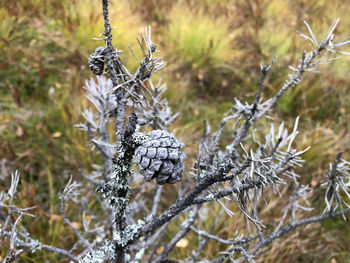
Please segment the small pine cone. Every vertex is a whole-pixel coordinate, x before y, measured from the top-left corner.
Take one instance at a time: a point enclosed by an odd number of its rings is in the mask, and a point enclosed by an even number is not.
[[[184,146],[184,144],[179,142],[174,135],[166,131],[160,130],[154,130],[147,134],[148,139],[140,146],[135,150],[135,160],[138,165],[140,171],[145,177],[146,181],[156,178],[156,183],[161,184],[169,183],[172,184],[181,180],[182,174],[184,167],[183,161],[186,159],[186,154],[180,151]]]
[[[104,57],[103,53],[104,49],[103,47],[97,47],[94,52],[90,55],[88,62],[89,67],[92,72],[97,75],[101,75],[103,73],[104,67]]]

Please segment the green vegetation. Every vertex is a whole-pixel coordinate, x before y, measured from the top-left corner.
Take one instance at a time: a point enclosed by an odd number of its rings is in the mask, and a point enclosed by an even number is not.
[[[99,157],[90,151],[85,134],[72,126],[82,121],[80,108],[88,103],[84,97],[82,88],[84,80],[92,76],[87,67],[87,58],[96,47],[103,44],[91,39],[98,38],[103,31],[103,22],[99,1],[77,1],[58,0],[36,1],[18,0],[10,1],[0,0],[0,160],[9,172],[18,169],[22,174],[20,194],[25,206],[37,206],[35,221],[27,219],[28,229],[38,239],[59,246],[69,246],[75,236],[65,228],[63,221],[56,216],[58,197],[70,174],[78,176],[78,168],[89,170],[92,164],[99,161]],[[289,73],[288,65],[295,65],[297,59],[308,43],[297,34],[297,30],[304,31],[303,20],[307,21],[317,34],[324,31],[335,17],[342,19],[336,35],[344,36],[350,33],[350,7],[345,0],[326,1],[254,0],[193,1],[189,0],[165,1],[133,0],[128,1],[112,1],[111,23],[114,27],[114,41],[116,47],[124,52],[120,55],[132,68],[137,65],[138,50],[136,38],[142,28],[151,24],[154,40],[168,64],[161,74],[169,88],[167,95],[173,109],[182,113],[174,127],[186,146],[185,151],[193,156],[204,118],[214,125],[229,108],[234,97],[252,100],[259,78],[259,66],[263,63],[269,63],[274,55],[279,57],[269,77],[265,97],[280,88]],[[301,118],[299,147],[313,146],[304,156],[308,162],[304,169],[305,183],[311,183],[320,198],[323,194],[317,182],[324,176],[329,161],[340,150],[345,151],[345,159],[349,159],[350,141],[350,58],[344,58],[321,67],[322,75],[309,75],[302,84],[283,97],[273,117],[291,124],[298,114]],[[263,252],[266,257],[256,258],[256,262],[329,262],[332,258],[341,263],[350,257],[349,249],[350,235],[334,238],[349,230],[349,225],[342,221],[326,223],[306,229],[273,245]],[[220,234],[231,233],[246,223],[239,215],[233,220],[223,220]],[[26,262],[59,261],[53,256],[39,252],[23,257]],[[175,253],[187,253],[196,246],[196,242],[189,242],[185,249],[180,247]],[[273,202],[264,214],[267,218],[275,216]],[[207,250],[208,256],[221,250],[210,243]],[[208,211],[208,215],[216,213],[215,208]],[[130,52],[129,45],[135,53],[136,59]],[[76,214],[73,206],[70,213]],[[169,188],[169,194],[176,190]],[[1,188],[6,183],[0,181]]]

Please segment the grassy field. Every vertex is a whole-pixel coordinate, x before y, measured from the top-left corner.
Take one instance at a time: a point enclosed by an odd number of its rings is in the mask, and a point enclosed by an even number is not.
[[[93,163],[98,163],[100,157],[92,152],[86,135],[72,126],[82,121],[81,112],[87,104],[82,87],[85,80],[93,76],[87,68],[87,59],[96,47],[104,44],[91,38],[98,38],[103,31],[103,20],[99,1],[37,0],[0,1],[0,175],[17,169],[21,172],[20,199],[24,206],[36,206],[35,219],[25,219],[24,223],[35,238],[52,245],[69,247],[74,242],[74,233],[69,231],[57,215],[58,196],[71,174],[77,177],[79,167],[89,172]],[[305,32],[304,19],[314,30],[316,37],[321,38],[333,19],[339,17],[341,21],[336,33],[340,40],[350,34],[350,7],[345,0],[326,1],[322,0],[237,0],[163,1],[141,0],[119,1],[113,0],[111,7],[111,24],[117,27],[114,31],[114,46],[123,51],[122,58],[130,68],[135,68],[138,62],[129,51],[129,45],[138,55],[136,38],[145,26],[151,25],[155,43],[167,62],[167,66],[157,78],[162,77],[168,86],[167,97],[174,110],[181,113],[173,128],[186,146],[185,151],[193,157],[200,136],[204,117],[214,126],[231,106],[234,97],[252,102],[259,78],[259,68],[262,63],[268,64],[275,55],[279,57],[269,77],[264,99],[281,88],[290,71],[287,65],[295,65],[309,44],[296,31]],[[321,74],[306,75],[303,83],[283,97],[272,115],[277,125],[283,120],[291,126],[296,116],[300,115],[300,131],[298,148],[312,147],[304,156],[307,162],[303,170],[303,183],[312,185],[316,193],[314,203],[319,205],[314,212],[322,212],[321,201],[324,192],[319,183],[326,174],[328,163],[340,150],[345,152],[345,159],[350,160],[350,57],[345,57],[321,67]],[[348,262],[350,255],[350,225],[338,219],[309,227],[282,239],[259,254],[256,262]],[[217,233],[223,236],[245,227],[245,220],[239,214],[233,218],[224,217]],[[289,201],[270,196],[271,203],[260,213],[264,216],[263,223],[267,224],[277,216],[281,203]],[[23,256],[23,262],[65,262],[55,256],[39,252]],[[178,247],[171,256],[178,254],[184,257],[197,245],[196,236],[190,235],[185,249]],[[219,210],[215,204],[208,208],[208,221],[203,223],[203,228],[210,225],[210,218]],[[220,251],[220,247],[210,242],[206,257]],[[169,228],[169,239],[176,230],[172,224]],[[267,124],[261,123],[260,130],[268,130]],[[7,185],[8,181],[0,181],[1,190]],[[169,187],[169,194],[176,192],[175,188]],[[227,140],[232,135],[226,134]],[[164,200],[163,207],[168,205]]]

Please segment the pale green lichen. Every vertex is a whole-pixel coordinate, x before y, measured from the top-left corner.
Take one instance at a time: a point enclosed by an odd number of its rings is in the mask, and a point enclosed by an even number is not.
[[[187,228],[191,225],[191,221],[193,221],[193,219],[195,216],[194,210],[193,212],[192,210],[189,214],[189,217],[185,220],[182,222],[181,227],[183,228]]]
[[[122,232],[116,231],[113,233],[113,240],[115,240],[119,246],[125,247],[129,242],[129,241],[134,239],[135,236],[139,231],[145,224],[145,222],[141,220],[138,220],[137,224],[129,225],[127,225],[125,229]]]
[[[201,170],[199,176],[201,179],[205,178],[207,175],[207,171],[205,170]]]
[[[213,201],[215,198],[214,194],[212,193],[210,193],[205,197],[205,201],[210,202],[208,201]]]
[[[135,145],[140,145],[146,142],[149,138],[145,133],[137,131],[139,130],[139,125],[138,127],[137,125],[136,130],[133,134],[133,141]]]
[[[104,244],[96,250],[91,251],[88,253],[87,253],[85,257],[80,260],[79,259],[79,263],[102,263],[108,260],[114,259],[115,247],[110,240],[106,240]]]

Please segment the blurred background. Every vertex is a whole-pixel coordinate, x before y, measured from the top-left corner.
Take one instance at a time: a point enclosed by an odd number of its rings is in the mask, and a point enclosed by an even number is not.
[[[103,42],[91,39],[98,38],[103,31],[103,20],[100,1],[96,0],[0,0],[0,187],[5,187],[9,181],[4,181],[5,175],[18,168],[21,174],[19,199],[23,206],[36,206],[36,218],[24,218],[24,223],[33,237],[49,244],[69,248],[74,240],[74,233],[67,229],[57,214],[58,196],[71,174],[77,176],[79,167],[89,172],[93,163],[99,162],[99,158],[87,144],[87,135],[72,126],[82,121],[81,112],[88,104],[82,88],[84,81],[93,76],[87,66],[88,57],[97,46],[102,46]],[[186,145],[185,150],[191,158],[194,154],[201,135],[203,119],[207,119],[214,127],[229,109],[235,96],[242,100],[253,101],[260,75],[260,63],[269,64],[274,56],[278,56],[278,60],[269,75],[263,97],[267,98],[281,87],[291,71],[287,67],[297,64],[303,50],[309,50],[309,43],[296,32],[307,32],[302,21],[306,20],[319,40],[323,37],[334,18],[341,18],[336,33],[336,39],[341,40],[350,34],[350,6],[347,0],[175,0],[135,0],[123,1],[111,0],[111,24],[116,27],[113,40],[115,47],[124,51],[120,56],[130,69],[135,69],[138,63],[129,50],[129,46],[139,55],[136,38],[144,27],[151,25],[154,41],[168,65],[154,79],[163,78],[169,88],[166,95],[175,112],[180,112],[180,116],[171,128]],[[320,67],[321,74],[306,74],[301,85],[287,93],[280,101],[272,115],[277,126],[284,120],[291,128],[296,117],[300,116],[299,150],[311,144],[311,149],[303,155],[307,162],[303,170],[302,182],[313,186],[315,210],[311,213],[322,213],[324,189],[319,186],[327,173],[328,164],[340,150],[345,152],[344,158],[349,160],[350,138],[350,57],[346,57]],[[350,225],[337,219],[308,227],[279,240],[258,255],[256,262],[350,262]],[[217,233],[224,237],[245,226],[245,222],[240,215],[235,219],[224,219]],[[39,252],[22,257],[23,262],[62,262],[54,255]],[[189,235],[187,242],[183,242],[170,256],[178,254],[185,258],[197,244],[194,235]],[[272,202],[261,212],[266,225],[280,216],[275,210],[276,203]],[[207,257],[219,252],[221,248],[210,242]],[[169,226],[169,239],[178,230]],[[262,122],[261,129],[269,129],[268,123]],[[219,207],[215,206],[209,213],[217,213]],[[167,192],[175,194],[175,188]]]

